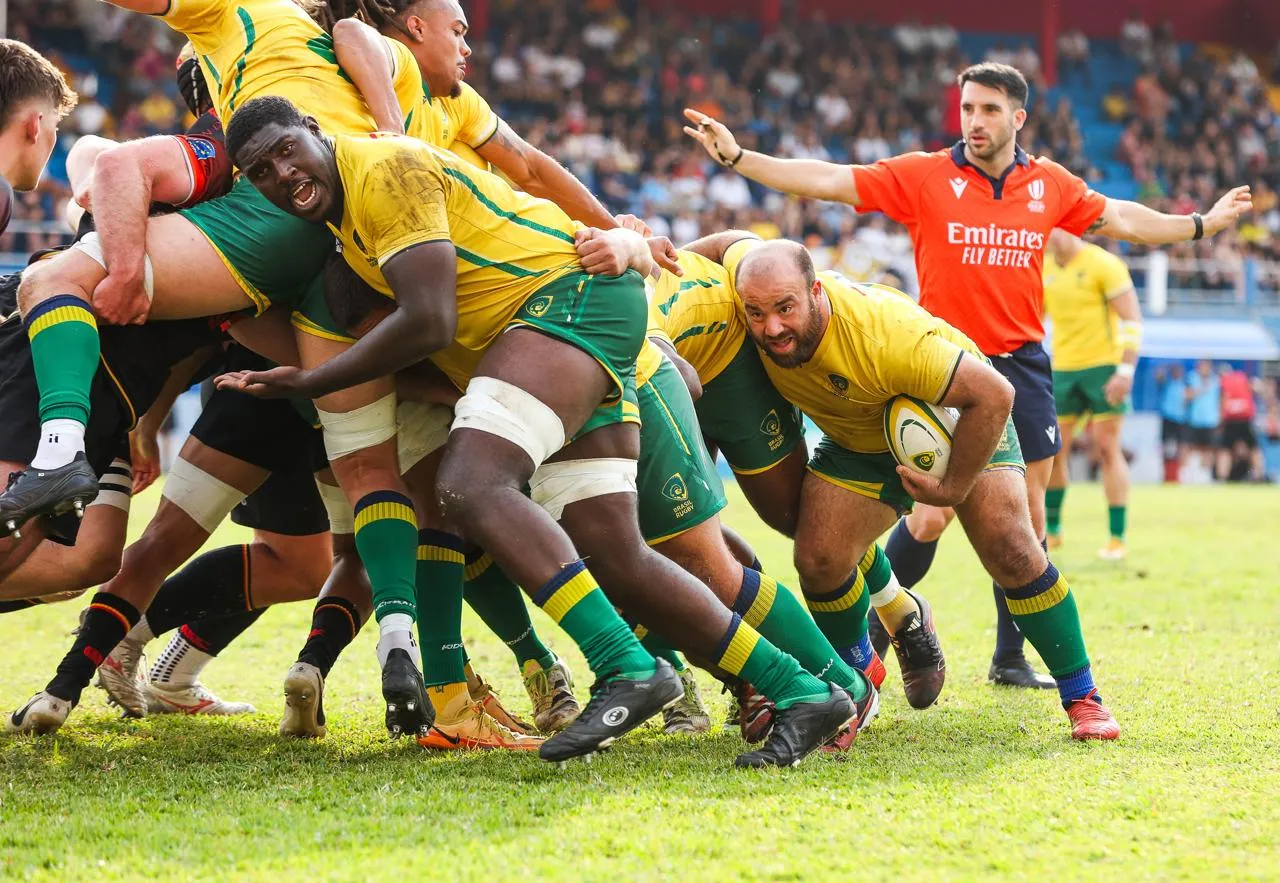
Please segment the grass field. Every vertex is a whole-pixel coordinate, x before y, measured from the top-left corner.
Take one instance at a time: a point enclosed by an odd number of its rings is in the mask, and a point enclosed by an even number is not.
[[[908,708],[892,665],[880,717],[847,757],[815,756],[795,771],[748,773],[730,767],[742,744],[734,731],[681,740],[643,729],[589,765],[558,770],[529,756],[427,754],[412,744],[390,744],[380,723],[373,630],[367,629],[332,673],[326,699],[331,734],[315,745],[277,739],[281,679],[307,632],[310,608],[305,603],[271,611],[207,672],[210,686],[229,697],[253,701],[261,713],[247,718],[119,720],[92,688],[60,736],[36,740],[0,738],[0,879],[395,879],[496,880],[512,874],[524,879],[962,879],[1275,879],[1280,876],[1280,604],[1278,589],[1280,495],[1272,488],[1139,488],[1131,511],[1131,563],[1114,567],[1093,557],[1104,538],[1105,510],[1098,487],[1077,486],[1067,502],[1068,547],[1057,558],[1077,592],[1099,685],[1125,730],[1118,744],[1072,744],[1056,696],[989,688],[984,679],[993,632],[990,588],[959,530],[947,536],[924,590],[934,602],[950,672],[942,700],[926,713]],[[13,709],[44,684],[67,645],[78,603],[0,617],[0,709]],[[468,613],[465,633],[478,667],[519,710],[528,708],[510,656]],[[794,586],[788,545],[758,525],[733,488],[729,522],[747,533],[768,566]],[[564,637],[537,613],[539,627],[572,663],[583,693],[590,674]],[[704,679],[704,691],[719,721],[727,701]],[[137,523],[154,503],[154,490],[136,504]],[[236,541],[240,529],[227,526],[215,540]]]

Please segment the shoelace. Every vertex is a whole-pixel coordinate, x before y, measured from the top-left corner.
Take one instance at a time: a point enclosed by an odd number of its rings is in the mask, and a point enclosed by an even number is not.
[[[1094,698],[1096,691],[1092,691],[1084,697],[1071,702],[1071,708],[1076,709],[1076,714],[1072,716],[1076,723],[1085,722],[1093,723],[1098,722],[1108,722],[1111,717],[1103,705]]]
[[[618,671],[611,671],[602,675],[591,685],[589,692],[591,697],[587,704],[580,713],[579,719],[588,720],[592,712],[605,702],[606,695],[613,680],[622,673]]]

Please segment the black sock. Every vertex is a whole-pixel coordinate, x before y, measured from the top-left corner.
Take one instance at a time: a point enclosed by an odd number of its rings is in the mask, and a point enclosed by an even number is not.
[[[993,582],[993,591],[997,615],[997,624],[996,645],[993,654],[993,662],[1000,664],[1020,663],[1025,660],[1024,649],[1025,639],[1009,611],[1007,601],[1001,587]]]
[[[228,614],[220,616],[208,616],[187,624],[183,628],[183,635],[195,646],[212,656],[217,656],[266,612],[266,607],[251,611]]]
[[[0,601],[0,614],[15,612],[28,609],[37,606],[42,602],[34,599],[22,599],[20,600],[10,600]]]
[[[341,652],[352,641],[362,625],[359,612],[355,605],[347,599],[335,596],[319,599],[313,613],[312,628],[308,639],[297,660],[317,667],[326,678]]]
[[[905,518],[899,520],[883,548],[888,558],[894,574],[903,588],[911,588],[923,579],[932,565],[937,548],[937,540],[929,542],[920,542],[911,535]]]
[[[140,613],[131,603],[111,593],[100,591],[93,597],[73,646],[59,664],[54,677],[45,688],[48,693],[74,705],[78,703],[82,691],[89,683],[98,666],[140,618]]]
[[[210,617],[247,613],[253,607],[250,592],[251,575],[249,545],[236,545],[211,550],[194,559],[181,570],[167,579],[146,612],[148,625],[157,637],[185,623]]]

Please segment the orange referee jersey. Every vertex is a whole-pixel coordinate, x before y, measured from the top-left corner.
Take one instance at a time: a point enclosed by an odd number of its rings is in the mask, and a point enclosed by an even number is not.
[[[962,140],[949,150],[900,155],[865,166],[852,166],[860,213],[878,211],[907,226],[913,241],[923,307],[966,334],[988,355],[1006,354],[1029,342],[1040,342],[1044,337],[1042,267],[1047,235],[1056,226],[1079,236],[1103,213],[1106,199],[1056,162],[1029,156],[1017,147],[1014,164],[998,179],[992,179],[967,161]]]

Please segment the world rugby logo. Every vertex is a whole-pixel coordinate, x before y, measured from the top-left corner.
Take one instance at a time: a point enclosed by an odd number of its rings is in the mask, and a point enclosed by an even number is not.
[[[1044,181],[1041,179],[1037,179],[1029,183],[1028,189],[1028,193],[1031,198],[1027,205],[1030,212],[1037,213],[1042,213],[1046,210],[1043,200],[1045,189]]]

